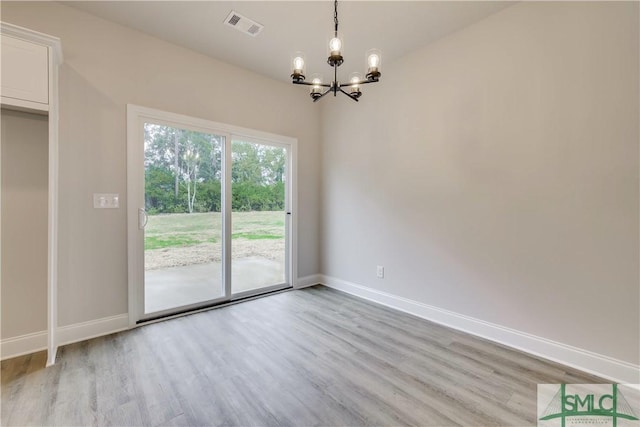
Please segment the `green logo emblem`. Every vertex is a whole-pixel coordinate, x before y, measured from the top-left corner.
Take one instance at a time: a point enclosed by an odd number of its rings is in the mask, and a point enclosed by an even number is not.
[[[576,389],[571,392],[567,392],[567,384],[560,384],[559,388],[540,416],[539,421],[545,421],[559,419],[562,427],[566,426],[567,419],[571,420],[573,425],[589,425],[594,424],[594,416],[603,421],[602,417],[607,417],[614,427],[618,427],[618,420],[639,421],[636,413],[619,388],[619,384],[605,385],[575,385]],[[601,392],[604,386],[612,387],[605,392]],[[600,392],[589,392],[589,387],[593,390],[600,388]]]

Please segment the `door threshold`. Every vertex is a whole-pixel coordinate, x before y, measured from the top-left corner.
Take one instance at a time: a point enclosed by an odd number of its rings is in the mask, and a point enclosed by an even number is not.
[[[198,313],[228,306],[243,302],[260,298],[288,291],[293,290],[293,285],[289,285],[282,288],[272,290],[261,293],[246,296],[235,299],[213,303],[199,307],[184,310],[168,314],[164,314],[136,321],[136,325],[140,325],[149,324],[184,316]]]

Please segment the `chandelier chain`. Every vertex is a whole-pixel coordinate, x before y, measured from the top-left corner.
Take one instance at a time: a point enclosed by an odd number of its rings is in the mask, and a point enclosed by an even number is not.
[[[335,35],[337,38],[338,28],[338,21],[337,2],[338,4],[337,0],[335,0],[334,3],[334,15],[335,31]]]

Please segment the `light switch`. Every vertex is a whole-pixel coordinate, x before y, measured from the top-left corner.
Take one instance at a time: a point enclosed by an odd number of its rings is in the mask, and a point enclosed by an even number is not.
[[[119,208],[119,194],[94,193],[93,198],[93,202],[94,208],[99,209],[110,209]]]

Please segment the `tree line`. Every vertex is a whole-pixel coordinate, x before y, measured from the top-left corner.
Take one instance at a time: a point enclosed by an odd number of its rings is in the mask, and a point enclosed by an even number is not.
[[[194,131],[147,123],[144,128],[145,132],[145,204],[148,214],[172,213],[221,212],[221,196],[222,162],[224,137]],[[284,189],[286,154],[285,149],[239,141],[232,141],[232,209],[238,211],[247,211],[284,210]]]

